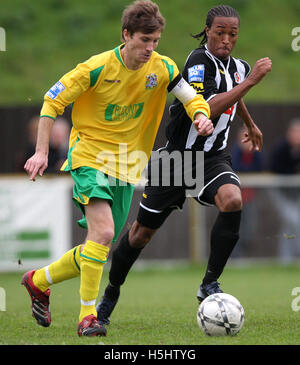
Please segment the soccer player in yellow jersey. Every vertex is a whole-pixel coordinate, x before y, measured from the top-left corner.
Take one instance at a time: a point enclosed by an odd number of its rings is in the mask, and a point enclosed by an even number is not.
[[[107,259],[111,243],[115,242],[127,218],[134,188],[150,156],[157,131],[162,117],[168,91],[177,97],[184,105],[188,115],[193,121],[198,134],[206,136],[213,132],[209,106],[181,76],[175,63],[169,58],[161,55],[154,51],[158,45],[165,22],[156,4],[148,0],[135,2],[124,10],[122,20],[122,35],[124,43],[114,49],[92,57],[62,77],[45,95],[39,125],[36,152],[26,163],[24,167],[33,182],[38,174],[42,176],[47,167],[49,138],[55,118],[63,113],[66,106],[72,104],[72,118],[73,126],[70,136],[68,157],[61,170],[70,172],[74,181],[73,200],[83,213],[83,217],[79,224],[87,229],[87,235],[84,243],[70,250],[57,261],[43,268],[25,273],[22,280],[32,299],[32,314],[40,325],[47,327],[52,323],[49,307],[50,285],[80,275],[80,293],[81,307],[78,326],[78,336],[106,336],[106,328],[98,323],[95,306],[104,265]]]

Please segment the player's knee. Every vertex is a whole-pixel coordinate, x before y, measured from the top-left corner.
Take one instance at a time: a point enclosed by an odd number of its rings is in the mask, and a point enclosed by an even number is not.
[[[135,222],[130,231],[130,245],[133,247],[138,248],[142,248],[146,246],[150,241],[152,237],[155,232],[155,230],[149,228],[141,225],[137,222]]]
[[[140,248],[144,247],[149,243],[151,239],[153,234],[149,228],[143,227],[135,232],[135,233],[130,241],[131,246],[136,248]]]
[[[98,230],[99,229],[90,230],[88,234],[88,237],[94,241],[103,244],[110,244],[112,241],[114,237],[114,227],[102,227],[102,228]]]
[[[113,239],[115,234],[114,229],[114,227],[108,227],[103,230],[102,235],[103,239],[107,242],[111,242]]]
[[[229,212],[238,211],[242,209],[242,200],[240,192],[232,191],[228,190],[224,193],[220,194],[219,193],[216,199],[216,202],[219,209],[224,212]]]
[[[239,196],[233,195],[231,196],[230,196],[224,201],[223,206],[223,211],[230,212],[238,211],[242,209],[242,200]]]

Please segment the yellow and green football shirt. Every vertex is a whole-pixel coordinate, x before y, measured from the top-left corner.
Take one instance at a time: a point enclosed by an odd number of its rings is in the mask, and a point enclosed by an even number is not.
[[[158,128],[162,118],[166,101],[166,93],[168,86],[179,74],[178,68],[173,60],[154,51],[149,61],[137,70],[131,70],[126,67],[121,55],[121,45],[112,50],[99,54],[80,64],[74,69],[65,75],[45,94],[41,115],[50,117],[54,119],[59,115],[63,114],[65,107],[72,104],[72,128],[69,141],[69,150],[67,159],[61,170],[69,171],[83,166],[92,167],[118,179],[134,184],[138,182],[151,154]],[[192,120],[195,112],[201,111],[209,116],[209,109],[208,104],[198,96],[185,107]]]

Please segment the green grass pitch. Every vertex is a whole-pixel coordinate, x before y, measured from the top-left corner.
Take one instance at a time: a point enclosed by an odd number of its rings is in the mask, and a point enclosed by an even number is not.
[[[209,337],[203,334],[197,325],[196,314],[198,305],[195,296],[204,271],[197,265],[180,265],[175,267],[165,268],[157,266],[151,269],[131,271],[126,282],[123,286],[119,303],[112,315],[107,337],[87,338],[78,338],[76,330],[79,311],[79,278],[74,279],[52,286],[51,301],[52,323],[49,328],[39,327],[31,316],[30,300],[26,290],[20,283],[23,272],[0,274],[0,287],[4,288],[6,293],[6,311],[0,311],[0,345],[95,345],[99,344],[110,345],[300,345],[299,317],[300,301],[291,291],[300,286],[300,267],[296,265],[285,266],[269,265],[243,266],[228,266],[220,279],[222,289],[238,298],[245,309],[245,323],[240,333],[234,337]],[[107,267],[104,272],[99,297],[107,283],[108,273]]]

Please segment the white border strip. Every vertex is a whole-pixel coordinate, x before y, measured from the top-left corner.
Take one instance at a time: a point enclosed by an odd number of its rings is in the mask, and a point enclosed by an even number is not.
[[[164,211],[160,210],[156,210],[148,208],[144,205],[141,203],[140,202],[140,206],[144,209],[150,212],[155,213],[161,213]]]
[[[197,199],[198,197],[199,202],[201,202],[200,197],[203,193],[206,188],[213,182],[221,176],[225,174],[229,174],[233,175],[232,178],[237,180],[240,184],[240,180],[239,178],[235,173],[228,171],[227,172],[223,172],[218,175],[210,181],[203,187],[199,193]],[[204,203],[207,204],[209,203]]]

